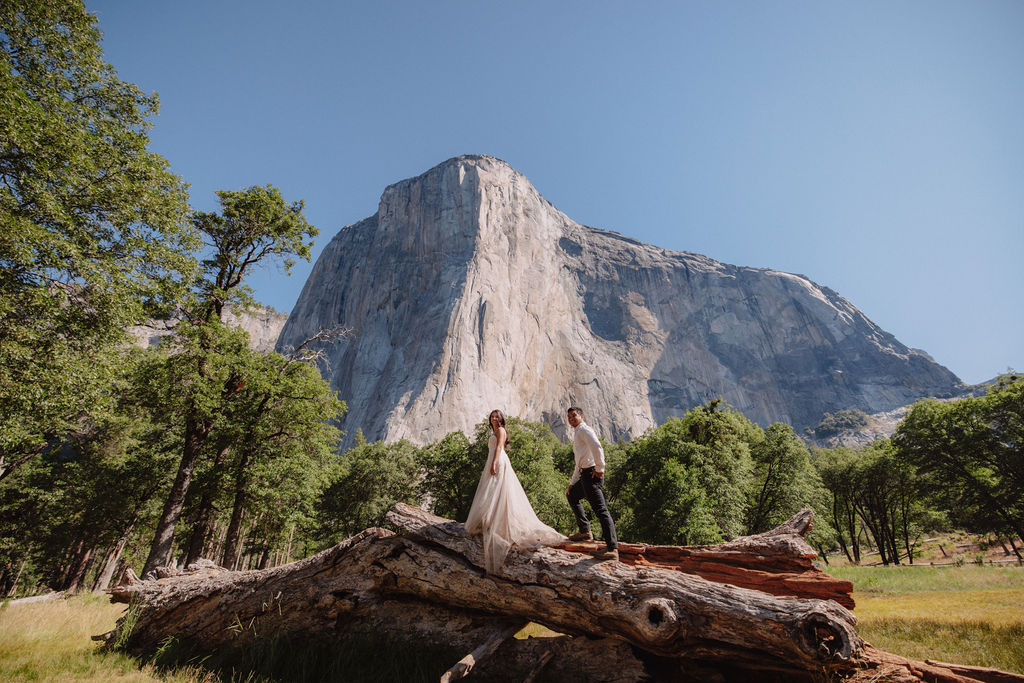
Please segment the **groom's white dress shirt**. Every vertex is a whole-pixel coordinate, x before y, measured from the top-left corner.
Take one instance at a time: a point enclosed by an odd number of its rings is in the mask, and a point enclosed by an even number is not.
[[[578,481],[581,475],[581,470],[595,466],[597,473],[603,474],[605,467],[605,458],[602,446],[594,430],[583,421],[575,429],[573,448],[576,466],[570,482],[570,486]]]

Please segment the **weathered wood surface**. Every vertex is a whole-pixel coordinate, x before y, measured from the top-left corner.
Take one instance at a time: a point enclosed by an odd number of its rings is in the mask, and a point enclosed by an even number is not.
[[[789,531],[742,539],[706,549],[689,548],[666,555],[658,547],[644,546],[634,562],[597,562],[591,556],[565,548],[513,549],[499,573],[485,573],[481,543],[460,524],[399,503],[387,516],[403,534],[371,528],[311,558],[264,571],[232,572],[207,565],[183,575],[126,584],[110,589],[113,601],[130,603],[135,625],[125,642],[129,652],[152,653],[169,636],[188,639],[210,650],[235,645],[257,634],[277,633],[336,639],[359,631],[442,641],[463,654],[480,646],[496,631],[529,620],[576,638],[504,642],[495,656],[510,673],[512,661],[528,667],[547,651],[555,652],[552,669],[573,671],[586,664],[584,681],[639,681],[649,666],[672,669],[671,678],[706,667],[755,672],[761,678],[808,680],[830,671],[857,681],[949,681],[998,680],[973,676],[966,668],[907,660],[869,647],[856,635],[854,615],[835,601],[770,595],[766,592],[709,581],[680,569],[682,562],[655,562],[650,558],[724,558],[737,563],[742,553],[763,557],[788,572],[810,557]],[[480,676],[493,676],[487,659],[479,664]]]
[[[711,582],[693,575],[656,567],[632,567],[620,562],[600,563],[585,555],[551,548],[523,552],[514,550],[496,575],[479,575],[483,563],[482,548],[478,538],[467,534],[463,525],[399,503],[388,514],[388,520],[416,539],[448,551],[418,558],[416,570],[402,571],[398,589],[429,601],[527,618],[563,633],[597,635],[622,639],[644,650],[662,656],[748,662],[752,665],[765,665],[766,659],[778,666],[811,670],[857,656],[862,645],[851,612],[832,601],[775,597],[762,592]],[[450,557],[464,558],[476,569],[469,575],[452,569]]]
[[[812,511],[804,510],[772,531],[711,546],[659,546],[625,543],[619,543],[620,561],[635,566],[656,566],[698,575],[710,581],[758,590],[775,595],[833,600],[850,610],[856,606],[852,597],[853,583],[830,576],[813,565],[813,559],[818,555],[803,537],[811,528]],[[604,545],[596,543],[568,543],[560,547],[567,550],[592,552]]]

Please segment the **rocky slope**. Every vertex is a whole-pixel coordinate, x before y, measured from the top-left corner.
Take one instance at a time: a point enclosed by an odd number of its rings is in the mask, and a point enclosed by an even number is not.
[[[352,338],[328,347],[330,381],[350,407],[343,426],[352,433],[360,426],[369,440],[406,438],[422,444],[455,430],[468,431],[494,408],[531,420],[546,420],[559,433],[565,433],[564,408],[573,403],[584,408],[589,422],[609,439],[629,438],[718,395],[761,424],[782,420],[800,429],[817,424],[824,413],[852,407],[870,413],[892,410],[924,396],[951,396],[962,386],[955,376],[924,353],[904,346],[835,292],[794,274],[724,264],[702,255],[670,251],[576,223],[544,199],[523,175],[493,157],[470,155],[451,159],[423,174],[385,188],[376,214],[340,230],[320,256],[278,341],[278,349],[294,346],[323,328],[342,323],[355,329]]]
[[[250,337],[250,347],[257,351],[266,352],[274,350],[277,341],[288,317],[287,315],[268,308],[257,308],[252,311],[236,314],[230,310],[224,310],[224,320],[227,325],[241,328],[248,332]],[[128,333],[136,345],[146,347],[159,345],[163,338],[173,333],[173,323],[156,320],[147,325],[141,325],[128,328]]]

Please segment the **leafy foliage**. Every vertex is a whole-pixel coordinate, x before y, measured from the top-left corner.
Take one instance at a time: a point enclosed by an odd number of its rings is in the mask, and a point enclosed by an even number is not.
[[[451,432],[438,441],[424,446],[418,456],[423,472],[420,491],[424,500],[430,500],[433,511],[438,515],[457,520],[466,520],[470,509],[478,480],[484,464],[484,459],[480,457],[467,437],[461,432]]]
[[[319,234],[318,230],[303,217],[304,201],[286,202],[278,189],[270,185],[249,187],[241,191],[217,191],[221,213],[195,212],[192,223],[203,237],[212,255],[202,261],[204,277],[200,282],[196,294],[206,316],[213,314],[220,318],[224,306],[232,302],[238,310],[243,310],[254,304],[251,288],[243,282],[253,266],[279,257],[285,273],[289,274],[297,256],[309,261],[313,242],[307,240]]]
[[[660,544],[708,544],[739,535],[743,532],[747,493],[751,486],[753,464],[750,454],[750,443],[760,440],[760,429],[739,413],[728,407],[720,409],[718,400],[692,410],[681,418],[673,418],[627,445],[623,464],[611,472],[608,485],[611,496],[610,504],[622,537]]]
[[[385,526],[385,513],[395,502],[417,503],[418,479],[417,450],[410,442],[404,440],[391,444],[380,442],[367,443],[356,447],[341,456],[330,485],[322,494],[320,506],[321,521],[320,536],[329,543],[335,543],[368,527]]]
[[[745,528],[745,534],[754,534],[770,530],[787,520],[802,509],[810,507],[819,513],[819,519],[816,523],[820,534],[823,517],[820,513],[827,509],[826,498],[818,472],[812,465],[809,451],[790,426],[777,422],[765,430],[763,439],[751,445],[751,455],[754,465],[752,486],[748,495]]]
[[[1010,532],[1024,539],[1024,377],[1010,373],[990,387],[985,396],[946,403],[930,400],[918,402],[900,424],[893,438],[897,457],[916,468],[917,473],[927,481],[931,500],[935,505],[957,511],[985,531]]]
[[[830,413],[826,413],[820,422],[813,430],[816,437],[825,438],[846,432],[855,431],[870,424],[871,418],[861,410],[853,409],[845,409]]]
[[[106,388],[116,374],[117,346],[123,341],[126,327],[178,302],[194,270],[195,232],[188,226],[186,184],[168,171],[166,160],[147,150],[149,121],[159,108],[156,97],[118,79],[115,70],[104,61],[94,17],[76,0],[36,2],[14,0],[0,4],[0,211],[0,409],[0,477],[7,476],[51,441],[82,427],[111,403]]]

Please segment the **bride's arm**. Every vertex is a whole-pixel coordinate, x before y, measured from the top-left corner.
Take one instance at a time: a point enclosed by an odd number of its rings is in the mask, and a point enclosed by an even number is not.
[[[507,433],[505,427],[499,427],[496,437],[495,447],[491,459],[491,475],[497,475],[498,461],[498,454],[502,451],[507,439]]]

